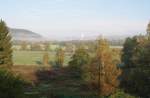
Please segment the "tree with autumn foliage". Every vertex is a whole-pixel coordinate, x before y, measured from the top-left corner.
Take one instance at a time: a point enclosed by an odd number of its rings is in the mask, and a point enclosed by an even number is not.
[[[28,46],[26,41],[23,41],[21,44],[21,50],[28,50]]]
[[[43,56],[43,64],[46,65],[44,66],[49,65],[49,55],[47,51],[46,50]]]
[[[119,84],[118,76],[119,76],[121,72],[114,63],[112,56],[112,50],[111,50],[107,41],[108,40],[103,39],[99,39],[97,45],[97,47],[96,54],[88,68],[89,68],[89,76],[90,76],[89,78],[91,83],[93,87],[97,89],[99,95],[103,96],[107,96],[111,94],[115,91]]]
[[[64,63],[64,50],[62,48],[58,48],[57,50],[56,57],[56,65],[60,67],[62,67]]]
[[[9,33],[9,31],[4,21],[2,20],[0,20],[0,65],[4,65],[9,66],[13,65],[12,56],[12,50],[11,37]]]

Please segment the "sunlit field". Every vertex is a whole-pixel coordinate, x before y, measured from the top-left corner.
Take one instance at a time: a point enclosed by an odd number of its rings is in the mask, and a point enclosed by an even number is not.
[[[35,66],[33,65],[38,66],[45,66],[43,65],[42,64],[44,51],[13,51],[13,57],[14,65],[19,65],[32,66],[30,65]],[[55,54],[57,53],[53,52],[48,52],[49,54],[49,62],[50,64],[55,62],[55,57],[56,59]],[[66,52],[64,63],[64,66],[67,65],[68,61],[70,60],[71,54],[67,54]]]

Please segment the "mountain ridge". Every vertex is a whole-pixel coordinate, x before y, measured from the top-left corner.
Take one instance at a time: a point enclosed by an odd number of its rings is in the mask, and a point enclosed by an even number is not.
[[[41,35],[29,30],[25,29],[11,28],[9,28],[9,31],[11,35],[13,40],[20,40],[24,41],[22,40],[27,41],[34,41],[43,40],[44,39],[42,35],[41,37]]]

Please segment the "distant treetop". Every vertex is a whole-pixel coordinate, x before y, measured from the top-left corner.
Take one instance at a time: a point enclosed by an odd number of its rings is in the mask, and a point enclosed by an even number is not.
[[[150,21],[147,27],[147,35],[150,35]]]

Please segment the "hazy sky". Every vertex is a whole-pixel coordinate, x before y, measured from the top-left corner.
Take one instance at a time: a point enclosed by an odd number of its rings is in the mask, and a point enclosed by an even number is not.
[[[8,26],[10,27],[17,28],[21,28],[28,29],[41,34],[47,37],[52,38],[63,39],[71,37],[79,37],[79,36],[84,34],[86,36],[93,36],[101,34],[108,35],[110,34],[117,35],[134,34],[140,32],[145,32],[146,27],[148,23],[150,20],[150,0],[0,0],[0,17],[5,20]]]

